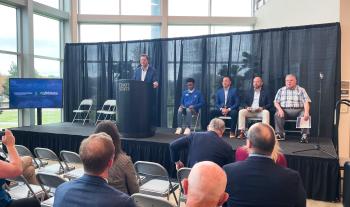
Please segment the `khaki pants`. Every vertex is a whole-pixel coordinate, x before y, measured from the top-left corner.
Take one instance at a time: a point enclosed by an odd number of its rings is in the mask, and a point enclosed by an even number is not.
[[[262,118],[262,123],[269,124],[270,122],[270,114],[268,110],[263,110],[260,112],[250,112],[246,109],[242,109],[239,111],[238,120],[239,120],[238,125],[238,129],[241,130],[245,130],[246,128],[246,118]]]
[[[32,158],[29,156],[25,156],[21,157],[22,162],[23,174],[23,175],[27,180],[30,184],[34,184],[37,185],[39,184],[36,178],[35,169],[34,164],[33,166]]]

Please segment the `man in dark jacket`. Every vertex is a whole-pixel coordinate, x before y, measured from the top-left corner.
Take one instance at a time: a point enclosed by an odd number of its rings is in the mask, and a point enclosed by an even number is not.
[[[221,119],[215,118],[210,123],[208,127],[208,131],[206,132],[191,133],[190,135],[177,139],[170,144],[171,161],[175,163],[177,170],[184,166],[183,162],[180,159],[180,154],[181,150],[188,149],[188,153],[187,166],[191,167],[198,162],[205,161],[211,161],[221,166],[230,163],[234,161],[234,153],[232,147],[226,142],[221,138],[225,130],[225,123]]]
[[[140,57],[140,66],[136,68],[134,74],[133,79],[136,80],[144,81],[150,83],[152,83],[154,88],[156,88],[159,86],[157,74],[155,68],[149,65],[149,59],[148,55],[144,54],[143,53]]]
[[[270,120],[270,114],[269,109],[271,108],[272,104],[268,91],[264,89],[263,85],[263,81],[261,77],[258,76],[253,79],[253,89],[248,92],[245,97],[244,101],[241,106],[245,107],[239,111],[238,120],[238,129],[240,130],[239,137],[240,138],[245,138],[246,120],[246,118],[262,118],[262,122],[266,124],[269,124]]]
[[[279,166],[271,158],[271,154],[274,148],[276,138],[275,137],[274,130],[269,125],[261,123],[256,123],[248,131],[247,145],[249,149],[250,153],[249,157],[245,160],[229,164],[223,167],[227,177],[227,184],[226,191],[229,195],[229,199],[225,206],[229,207],[306,207],[306,194],[299,173],[293,170]]]

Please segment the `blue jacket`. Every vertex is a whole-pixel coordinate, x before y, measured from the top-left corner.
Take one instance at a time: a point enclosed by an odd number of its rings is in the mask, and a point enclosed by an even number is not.
[[[229,195],[229,199],[225,206],[230,207],[290,207],[306,207],[306,194],[299,173],[291,169],[282,167],[274,163],[272,159],[264,157],[260,157],[252,156],[243,161],[241,161],[226,165],[223,168],[227,176],[227,184],[226,191]]]
[[[183,91],[180,104],[186,107],[187,108],[192,105],[197,112],[198,112],[200,108],[204,105],[204,100],[202,96],[200,91],[199,90],[195,90],[191,93],[190,94],[189,90],[184,90],[186,91]]]
[[[86,174],[80,178],[74,180],[60,185],[55,192],[54,203],[53,207],[99,207],[103,206],[108,207],[136,207],[132,199],[127,195],[123,193],[108,185],[104,179],[100,177],[87,175]]]
[[[170,143],[170,148],[171,158],[172,162],[177,162],[180,158],[180,151],[184,150],[188,150],[187,166],[191,167],[198,162],[205,161],[211,161],[221,166],[228,164],[234,161],[234,153],[231,145],[224,141],[224,139],[218,136],[215,132],[211,131],[204,132],[192,133],[190,135],[177,139]]]
[[[272,100],[270,99],[269,92],[262,87],[260,92],[259,103],[259,107],[261,107],[268,110],[272,107]],[[249,107],[252,105],[254,97],[254,89],[250,90],[246,93],[245,98],[242,104],[243,107]]]
[[[226,107],[231,109],[232,110],[238,110],[239,106],[239,98],[238,93],[236,89],[232,87],[230,87],[228,92],[228,96],[227,100]],[[225,97],[224,90],[225,89],[221,88],[217,91],[216,96],[216,109],[224,108],[225,106]]]
[[[11,203],[12,200],[10,196],[2,187],[6,182],[6,180],[4,179],[0,179],[0,207],[4,207]]]
[[[157,73],[154,67],[153,67],[149,65],[147,71],[146,76],[144,81],[150,83],[156,82],[157,81],[158,83]],[[140,66],[135,69],[134,75],[132,79],[135,80],[139,80],[141,81],[142,72],[140,71],[142,71],[141,66]]]

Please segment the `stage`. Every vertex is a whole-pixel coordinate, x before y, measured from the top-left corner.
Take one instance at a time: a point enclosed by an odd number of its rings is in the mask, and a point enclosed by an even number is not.
[[[309,198],[317,200],[330,201],[336,201],[339,197],[339,160],[321,152],[315,150],[306,152],[292,153],[297,150],[312,149],[316,138],[310,138],[311,143],[307,144],[300,144],[298,137],[287,137],[287,140],[280,143],[288,162],[288,167],[295,170],[299,171]],[[61,123],[38,126],[13,128],[11,129],[16,138],[16,144],[26,145],[32,152],[35,147],[45,147],[51,149],[58,154],[62,150],[68,150],[78,152],[80,143],[83,139],[93,133],[95,126],[91,125],[82,126],[81,124]],[[164,166],[172,177],[176,177],[176,172],[174,164],[170,162],[169,143],[179,137],[173,134],[175,130],[173,129],[158,128],[154,137],[146,138],[122,138],[122,148],[132,158],[134,162],[141,160],[156,162]],[[320,143],[322,148],[332,155],[337,156],[335,149],[330,138],[320,137]],[[231,139],[224,138],[234,149],[245,144],[245,140]],[[182,154],[182,160],[186,161],[186,150]]]

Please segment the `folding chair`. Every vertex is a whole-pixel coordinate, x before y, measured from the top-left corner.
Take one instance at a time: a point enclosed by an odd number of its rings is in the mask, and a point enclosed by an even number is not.
[[[139,193],[134,193],[136,194],[131,195],[131,197],[135,203],[137,207],[176,207],[168,201],[160,198],[158,197],[148,195]]]
[[[32,157],[34,166],[37,168],[42,167],[48,164],[48,162],[46,161],[40,162],[38,158],[35,158],[31,151],[26,147],[22,145],[15,145],[15,147],[17,151],[20,156],[28,156]]]
[[[224,121],[226,120],[230,120],[233,119],[229,116],[219,116],[218,118]],[[231,128],[226,126],[226,122],[225,124],[225,130],[230,130]]]
[[[77,110],[73,110],[74,115],[75,113],[72,123],[74,123],[76,121],[83,121],[83,126],[85,123],[87,119],[88,121],[88,117],[91,111],[92,106],[93,104],[93,100],[91,99],[86,99],[82,100]],[[81,118],[77,118],[77,115],[79,114]],[[83,115],[84,117],[84,118],[82,117]],[[85,117],[84,115],[85,113]]]
[[[62,163],[57,156],[52,150],[45,148],[35,148],[34,151],[35,154],[38,159],[39,159],[40,163],[42,163],[42,160],[50,160],[58,163],[53,164],[50,164],[44,167],[39,168],[39,172],[47,172],[57,174],[61,174],[65,172],[67,172],[73,169],[67,165],[64,167]]]
[[[55,174],[42,172],[38,172],[36,175],[38,182],[39,180],[40,185],[45,192],[46,197],[48,198],[54,196],[55,191],[58,186],[67,181],[61,177],[60,176]],[[49,188],[48,192],[45,187],[45,186]],[[49,193],[51,194],[53,195],[49,195]]]
[[[12,199],[16,200],[19,199],[24,198],[35,197],[39,202],[44,199],[46,189],[43,190],[42,186],[30,184],[29,183],[23,175],[21,175],[9,180],[13,182],[18,182],[16,183],[18,184],[13,187],[9,188],[9,190],[8,191]]]
[[[196,118],[195,123],[193,130],[195,132],[196,132],[199,122],[200,116],[200,114],[201,116],[200,111],[197,112],[199,113],[192,115],[192,118]]]
[[[190,173],[191,169],[192,168],[186,168],[184,167],[180,169],[177,172],[177,179],[179,183],[180,188],[179,195],[179,199],[178,206],[180,206],[181,201],[186,202],[187,198],[186,199],[186,195],[184,195],[184,191],[183,189],[182,182],[186,177],[187,179]]]
[[[115,116],[116,116],[116,100],[106,100],[103,105],[101,109],[102,110],[98,110],[97,113],[98,114],[97,119],[95,124],[102,120],[106,120],[108,117],[108,120],[112,120],[112,117]],[[105,117],[103,119],[101,118],[100,120],[101,115],[104,115],[101,117]]]
[[[70,163],[74,165],[75,164],[82,164],[82,162],[80,158],[79,154],[76,153],[71,151],[62,150],[60,153],[61,160],[66,164],[67,167],[69,163]]]
[[[79,178],[83,176],[84,174],[85,173],[83,168],[77,168],[79,169],[75,169],[64,174],[63,175],[64,178],[71,180]]]
[[[177,198],[175,194],[175,190],[180,186],[176,183],[172,183],[170,179],[167,171],[164,167],[157,163],[152,162],[140,161],[139,161],[134,164],[137,174],[139,180],[141,180],[139,175],[145,176],[140,186],[140,193],[142,193],[155,196],[166,197],[169,201],[169,197],[171,193],[172,193],[175,199],[177,205],[178,203]]]

